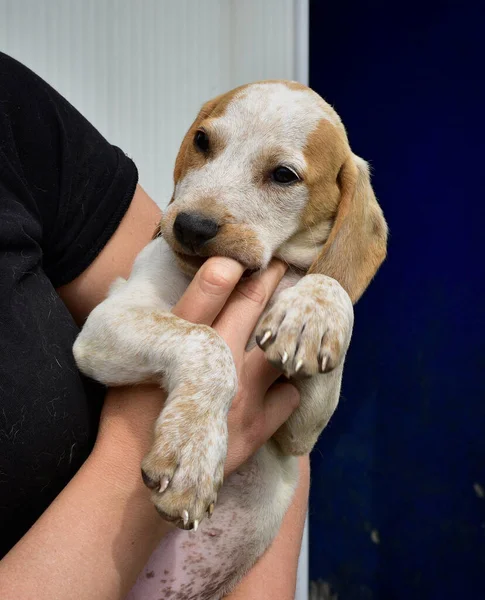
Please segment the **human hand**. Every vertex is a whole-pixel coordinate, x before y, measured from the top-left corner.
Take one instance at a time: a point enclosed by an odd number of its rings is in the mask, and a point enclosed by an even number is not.
[[[257,346],[247,353],[246,347],[251,334],[267,303],[285,272],[285,265],[279,261],[273,261],[269,268],[257,278],[239,281],[245,268],[230,258],[213,257],[204,263],[173,310],[174,314],[189,321],[212,326],[224,339],[232,352],[238,376],[238,391],[228,415],[229,444],[224,473],[226,477],[239,467],[265,443],[289,417],[299,403],[299,393],[291,383],[274,383],[281,373],[267,362],[263,352]],[[103,454],[111,457],[114,452],[116,462],[122,457],[127,470],[135,469],[138,474],[142,458],[150,448],[154,423],[161,410],[164,394],[155,386],[140,386],[118,389],[116,394],[108,393],[101,418],[97,447],[104,449]]]

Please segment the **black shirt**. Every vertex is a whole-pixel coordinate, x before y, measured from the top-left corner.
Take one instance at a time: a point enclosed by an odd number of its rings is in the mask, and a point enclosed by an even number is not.
[[[0,53],[0,558],[18,541],[74,475],[91,450],[95,439],[105,389],[80,375],[73,360],[72,345],[78,330],[70,314],[56,292],[56,288],[71,281],[90,265],[113,234],[131,202],[137,181],[137,171],[133,162],[118,148],[109,144],[68,102],[43,80],[12,58]]]

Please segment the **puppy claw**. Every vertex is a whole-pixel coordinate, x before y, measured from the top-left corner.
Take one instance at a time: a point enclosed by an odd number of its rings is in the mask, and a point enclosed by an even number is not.
[[[152,478],[147,474],[143,468],[141,470],[142,478],[144,483],[148,488],[153,490],[154,489],[160,486],[160,481]]]
[[[281,359],[281,363],[283,366],[287,362],[289,357],[287,352],[285,351],[282,356]]]
[[[166,475],[164,476],[163,476],[161,480],[160,485],[158,492],[161,493],[165,492],[169,484],[170,480],[170,478]]]
[[[214,512],[214,502],[209,505],[207,513],[208,513],[208,518],[210,519],[212,516]]]
[[[188,526],[187,525],[189,521],[189,515],[187,510],[183,510],[182,513],[182,517],[184,526]]]
[[[322,360],[321,363],[321,372],[324,373],[328,362],[328,355],[325,355]]]
[[[193,529],[194,532],[196,532],[198,528],[199,524],[199,520],[195,519],[197,520],[194,520]]]
[[[300,370],[303,365],[303,361],[301,360],[299,360],[296,365],[295,367],[295,371],[296,373]]]
[[[272,336],[272,334],[271,330],[267,330],[262,337],[259,342],[260,345],[264,345]]]

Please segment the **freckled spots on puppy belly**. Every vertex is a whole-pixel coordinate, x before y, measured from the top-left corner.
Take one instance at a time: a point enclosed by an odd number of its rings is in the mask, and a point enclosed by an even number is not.
[[[213,526],[211,522],[201,524],[199,530],[196,534],[182,531],[175,532],[175,536],[180,539],[165,551],[172,554],[173,560],[170,579],[163,578],[158,580],[154,579],[144,580],[148,585],[143,586],[141,581],[136,585],[128,600],[140,600],[146,597],[177,598],[181,600],[200,600],[205,598],[209,600],[218,597],[217,593],[233,578],[237,567],[243,529],[225,520],[217,527]],[[238,539],[239,544],[234,544],[234,538]],[[156,564],[151,568],[156,571]]]
[[[202,522],[197,533],[178,530],[167,535],[150,559],[145,571],[154,571],[156,577],[148,579],[141,575],[126,600],[144,600],[148,598],[168,598],[182,600],[211,600],[221,597],[220,593],[232,580],[241,565],[245,563],[246,551],[251,552],[252,541],[258,539],[251,511],[246,510],[244,506],[246,499],[250,497],[254,484],[258,485],[256,469],[249,469],[234,474],[228,479],[233,487],[228,495],[226,489],[222,488],[213,518]]]

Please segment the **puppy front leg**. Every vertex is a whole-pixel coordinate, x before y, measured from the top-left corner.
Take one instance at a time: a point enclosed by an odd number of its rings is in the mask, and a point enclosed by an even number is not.
[[[144,482],[152,491],[153,502],[162,516],[185,529],[196,528],[207,512],[211,515],[222,480],[227,448],[227,413],[237,389],[237,376],[231,352],[220,336],[208,326],[191,324],[167,312],[151,308],[122,304],[114,295],[101,304],[92,312],[74,345],[74,355],[80,369],[87,375],[107,385],[122,385],[146,382],[158,382],[168,394],[164,407],[155,425],[154,442],[142,465]]]
[[[285,373],[300,390],[300,406],[274,436],[285,454],[300,455],[310,451],[335,410],[339,398],[344,359],[350,342],[353,324],[353,307],[349,296],[336,280],[324,275],[312,274],[304,277],[294,286],[283,291],[258,326],[256,340],[270,362]]]

